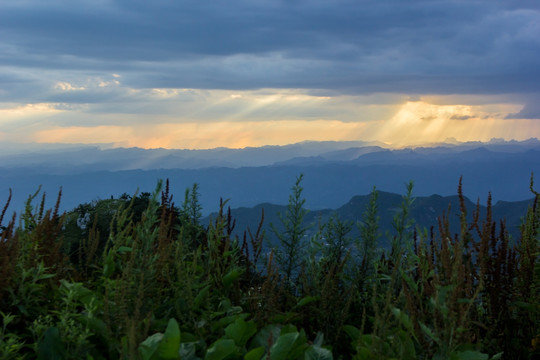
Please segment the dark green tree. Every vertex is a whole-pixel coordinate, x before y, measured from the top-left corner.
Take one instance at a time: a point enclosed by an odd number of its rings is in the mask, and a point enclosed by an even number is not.
[[[70,257],[74,264],[79,265],[88,261],[87,256],[93,257],[97,254],[102,252],[110,234],[116,231],[112,226],[113,217],[120,211],[126,209],[129,215],[131,222],[138,223],[141,221],[143,212],[147,209],[152,198],[152,194],[148,192],[143,192],[133,197],[124,192],[119,198],[103,199],[81,204],[71,211],[66,213],[63,225],[64,250]]]
[[[379,237],[380,239],[378,208],[378,192],[374,186],[369,203],[363,215],[362,220],[359,224],[360,237],[356,239],[357,269],[357,284],[361,289],[366,277],[372,273],[378,245]]]
[[[196,248],[204,242],[203,232],[203,228],[201,224],[202,210],[202,205],[200,204],[199,197],[200,197],[198,184],[194,183],[191,188],[186,188],[184,201],[180,210],[180,222],[183,234],[185,238],[192,248]]]
[[[199,201],[200,194],[199,193],[199,187],[197,183],[194,183],[191,189],[186,189],[185,193],[185,197],[182,209],[182,215],[187,222],[194,226],[198,226],[200,222],[202,215],[202,206]]]
[[[323,257],[331,264],[340,264],[349,251],[352,240],[352,238],[348,235],[352,229],[354,223],[351,221],[341,221],[336,214],[333,214],[325,226],[323,233],[323,239],[325,243],[322,253]]]
[[[293,277],[298,275],[306,245],[305,235],[308,228],[303,222],[304,218],[308,211],[304,208],[305,200],[302,196],[303,189],[301,185],[303,174],[297,177],[295,184],[292,188],[292,192],[289,197],[289,201],[285,215],[279,214],[280,221],[282,225],[282,231],[272,224],[271,225],[272,230],[280,241],[276,250],[276,258],[283,275],[285,283],[292,286],[295,282]]]

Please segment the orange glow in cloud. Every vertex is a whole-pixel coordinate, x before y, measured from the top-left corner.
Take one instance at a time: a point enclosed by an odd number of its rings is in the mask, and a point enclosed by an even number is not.
[[[44,115],[48,115],[63,112],[57,108],[59,104],[53,103],[36,103],[34,104],[29,104],[21,105],[9,108],[0,109],[0,117],[3,119],[18,119],[24,117],[31,117]],[[0,123],[2,123],[1,119]]]
[[[196,98],[207,97],[213,101],[202,102],[200,108],[209,109],[218,105],[217,111],[211,111],[200,119],[187,111],[180,116],[166,114],[160,115],[86,112],[84,107],[68,108],[59,104],[35,104],[16,106],[6,109],[0,109],[0,125],[7,125],[0,129],[0,139],[25,142],[32,141],[45,143],[110,143],[120,147],[205,149],[219,147],[241,148],[269,145],[284,145],[308,140],[317,141],[346,141],[350,140],[379,141],[395,147],[411,146],[444,141],[450,137],[462,141],[487,141],[495,137],[500,138],[522,140],[532,137],[540,137],[540,120],[522,119],[506,119],[506,115],[518,113],[523,105],[498,103],[485,105],[449,105],[435,98],[430,101],[408,101],[401,104],[391,104],[391,113],[388,104],[363,105],[355,103],[355,98],[320,97],[297,93],[292,90],[274,94],[242,92],[219,92],[217,97],[213,97],[211,92],[194,92]],[[306,109],[333,109],[325,114],[339,114],[342,107],[350,109],[342,119],[324,119],[324,114],[318,119],[294,117],[294,104],[304,104]],[[188,90],[168,90],[154,89],[151,94],[160,98],[175,98]],[[59,119],[79,119],[83,125],[63,127],[54,125],[57,114]],[[362,111],[374,107],[373,113],[361,118]],[[239,106],[218,107],[229,102],[235,103]],[[91,126],[94,121],[111,125]],[[305,117],[310,117],[318,112],[312,111]],[[358,121],[352,121],[352,115],[358,116]]]
[[[462,141],[488,141],[494,137],[520,140],[540,136],[540,120],[491,118],[472,106],[454,105],[437,106],[420,102],[409,102],[391,119],[384,121],[360,122],[344,122],[336,120],[315,120],[247,121],[237,122],[229,121],[149,124],[120,125],[104,125],[93,127],[71,127],[57,128],[38,131],[32,137],[30,141],[54,143],[112,143],[120,147],[205,149],[219,147],[241,148],[269,145],[284,145],[306,140],[321,141],[331,140],[338,141],[360,140],[385,142],[390,146],[399,147],[446,141],[449,137]],[[507,109],[509,113],[516,109]]]
[[[291,120],[291,121],[235,122],[197,123],[166,124],[127,126],[66,127],[39,131],[34,136],[32,141],[52,143],[113,143],[117,146],[128,147],[157,148],[183,148],[200,149],[224,146],[234,148],[242,148],[251,146],[276,145],[283,145],[306,140],[356,140],[361,138],[365,123],[345,123],[338,121],[326,121],[322,120],[308,121]]]
[[[434,142],[440,142],[450,138],[454,138],[460,141],[488,141],[493,138],[516,139],[521,140],[540,135],[540,121],[523,119],[505,119],[506,115],[520,110],[520,105],[505,104],[474,106],[466,105],[435,105],[420,101],[405,103],[395,116],[388,120],[379,123],[373,133],[374,139],[388,142],[395,146],[403,146]]]

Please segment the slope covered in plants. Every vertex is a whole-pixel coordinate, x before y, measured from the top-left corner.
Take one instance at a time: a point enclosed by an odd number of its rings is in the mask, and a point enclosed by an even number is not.
[[[263,251],[265,234],[260,223],[251,224],[240,238],[232,235],[235,223],[225,201],[209,225],[202,225],[198,186],[188,189],[180,206],[174,204],[167,185],[159,183],[153,194],[145,193],[83,204],[68,213],[60,214],[57,207],[46,210],[35,194],[29,198],[18,222],[8,217],[8,203],[0,216],[0,359],[82,359],[450,359],[533,358],[540,353],[540,267],[539,263],[540,195],[532,190],[536,200],[523,216],[519,239],[510,241],[504,222],[493,222],[492,207],[488,199],[485,214],[467,211],[460,183],[458,194],[460,202],[459,232],[452,232],[448,214],[439,214],[438,226],[427,229],[415,228],[410,209],[414,202],[411,183],[392,219],[392,231],[384,235],[380,232],[377,193],[373,192],[359,224],[333,216],[307,235],[301,175],[292,188],[288,206],[273,229],[280,243],[270,251]],[[386,237],[391,246],[385,250],[376,247],[381,237]],[[359,226],[358,235],[351,236],[352,227]]]

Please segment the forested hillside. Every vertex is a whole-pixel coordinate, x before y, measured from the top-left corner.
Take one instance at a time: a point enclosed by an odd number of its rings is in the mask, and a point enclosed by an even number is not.
[[[450,232],[455,233],[460,232],[460,199],[458,195],[450,196],[431,195],[422,197],[416,195],[410,209],[410,215],[414,222],[414,226],[423,229],[438,228],[440,216],[444,213],[450,218]],[[370,201],[371,195],[356,195],[345,204],[335,209],[312,210],[307,212],[304,219],[307,229],[308,236],[312,236],[318,231],[321,224],[327,223],[332,216],[336,216],[341,220],[352,224],[349,234],[350,237],[359,237],[365,210]],[[264,213],[264,222],[261,229],[266,231],[267,243],[277,244],[277,238],[272,229],[272,224],[280,228],[279,214],[285,213],[287,206],[265,203],[253,207],[232,208],[231,214],[236,224],[232,234],[242,237],[245,230],[259,222],[262,214]],[[514,242],[519,238],[523,215],[533,203],[534,199],[511,202],[500,201],[491,206],[493,220],[498,223],[504,220],[506,229]],[[374,189],[378,195],[377,200],[380,232],[385,235],[393,230],[393,218],[400,208],[403,196]],[[476,203],[464,196],[463,202],[467,210],[467,220],[472,221],[474,212],[478,210],[481,217],[485,217],[487,209],[485,205],[477,201]],[[380,236],[378,247],[389,249],[390,243],[388,236]],[[211,220],[217,216],[217,211],[202,219],[203,224],[208,225]]]
[[[530,188],[534,200],[525,208],[513,208],[523,218],[517,237],[511,239],[504,222],[495,221],[495,209],[489,198],[484,208],[476,208],[464,198],[460,182],[456,197],[415,199],[411,182],[397,205],[387,206],[397,196],[375,191],[367,198],[354,198],[335,214],[320,216],[316,226],[310,225],[303,192],[303,176],[299,176],[291,190],[288,203],[269,230],[275,235],[274,248],[265,243],[264,216],[246,225],[241,237],[233,234],[238,224],[224,201],[206,226],[203,222],[198,185],[188,188],[182,200],[173,203],[168,183],[159,182],[155,191],[85,203],[68,212],[59,213],[60,194],[55,208],[47,209],[39,191],[28,199],[23,213],[10,217],[9,200],[0,215],[0,358],[7,359],[458,359],[532,359],[540,356],[540,224],[539,193]],[[416,226],[424,221],[414,209],[425,201],[436,202],[437,226],[427,229]],[[363,207],[361,218],[357,217],[358,206]],[[453,202],[450,212],[444,212],[449,202]],[[389,222],[388,232],[382,229]]]

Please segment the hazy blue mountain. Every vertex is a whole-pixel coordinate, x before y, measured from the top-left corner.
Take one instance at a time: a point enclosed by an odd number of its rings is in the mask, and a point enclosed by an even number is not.
[[[342,150],[338,150],[324,153],[320,155],[324,159],[332,161],[348,161],[353,160],[364,154],[375,152],[384,150],[379,146],[364,146],[362,147],[358,147],[350,148]]]
[[[540,174],[540,143],[536,138],[523,142],[502,142],[497,140],[488,143],[438,144],[432,148],[428,147],[391,150],[378,145],[344,142],[308,142],[286,146],[239,149],[186,150],[102,149],[98,147],[78,146],[52,147],[38,153],[35,147],[25,152],[0,154],[0,205],[6,202],[9,187],[13,189],[12,211],[21,209],[25,199],[41,185],[48,195],[50,207],[61,186],[64,194],[62,209],[68,210],[81,203],[126,193],[133,194],[138,188],[142,191],[153,191],[158,179],[170,179],[172,192],[177,203],[182,203],[185,189],[196,183],[200,184],[201,201],[205,215],[216,210],[221,197],[229,199],[232,207],[250,207],[262,203],[286,204],[290,188],[300,173],[305,175],[303,184],[307,207],[313,210],[339,207],[356,195],[369,193],[374,185],[383,192],[403,193],[406,181],[413,180],[415,185],[414,193],[418,196],[437,194],[444,196],[455,195],[460,176],[463,176],[464,194],[470,198],[484,201],[490,191],[495,201],[516,201],[530,198],[529,183],[531,172]],[[264,166],[239,166],[243,161],[255,163],[272,163]]]
[[[265,166],[296,157],[317,156],[324,153],[330,153],[353,147],[361,148],[370,147],[372,143],[360,142],[340,142],[329,141],[325,142],[305,142],[282,146],[249,147],[242,149],[219,148],[204,150],[120,148],[101,148],[97,146],[58,146],[48,145],[40,149],[36,144],[32,144],[26,150],[17,146],[13,148],[0,145],[0,168],[27,168],[31,167],[48,173],[71,174],[76,172],[169,169],[181,168],[186,169],[197,169],[211,167],[222,167]]]
[[[148,170],[161,169],[197,169],[211,167],[229,167],[233,168],[249,166],[290,165],[310,165],[319,163],[356,161],[364,164],[377,162],[437,160],[461,154],[465,156],[473,155],[480,148],[497,153],[520,153],[530,150],[540,150],[540,141],[533,139],[521,142],[511,141],[506,142],[495,139],[488,143],[470,142],[466,143],[434,144],[430,147],[422,147],[392,150],[385,148],[382,144],[362,142],[305,142],[283,146],[267,146],[255,148],[234,149],[220,148],[204,150],[113,148],[106,144],[101,146],[61,145],[50,144],[44,145],[30,144],[25,148],[15,144],[0,144],[0,167],[12,169],[22,168],[26,169],[31,168],[37,171],[46,173],[67,174],[92,171]],[[463,153],[471,150],[471,154]]]
[[[433,195],[424,197],[416,197],[410,209],[410,217],[416,221],[414,226],[422,230],[427,230],[428,238],[432,228],[436,235],[439,230],[439,220],[444,217],[448,219],[451,232],[456,235],[460,230],[460,204],[458,195],[444,197],[439,195]],[[232,208],[231,214],[236,223],[233,234],[242,239],[245,231],[249,239],[248,228],[254,235],[264,213],[263,228],[269,243],[275,243],[277,239],[272,229],[272,225],[279,230],[282,230],[279,214],[285,215],[287,209],[286,205],[279,205],[264,203],[251,207]],[[339,219],[355,224],[348,236],[355,238],[360,236],[358,225],[363,221],[363,217],[370,200],[370,195],[359,195],[353,197],[345,204],[335,209],[326,209],[309,211],[304,220],[304,224],[309,228],[308,234],[312,235],[319,229],[319,225],[327,222],[332,215],[337,215]],[[380,232],[380,246],[384,247],[389,246],[389,239],[395,233],[392,222],[395,215],[399,212],[403,199],[402,195],[380,191],[378,197],[378,209]],[[521,219],[526,213],[528,207],[532,205],[533,199],[515,202],[498,202],[492,206],[492,213],[493,219],[499,222],[504,220],[506,228],[514,240],[518,239]],[[465,197],[465,203],[468,221],[472,222],[473,214],[477,208],[477,204]],[[486,215],[486,204],[480,204],[480,226]],[[207,224],[214,219],[218,213],[213,213],[203,221]]]

